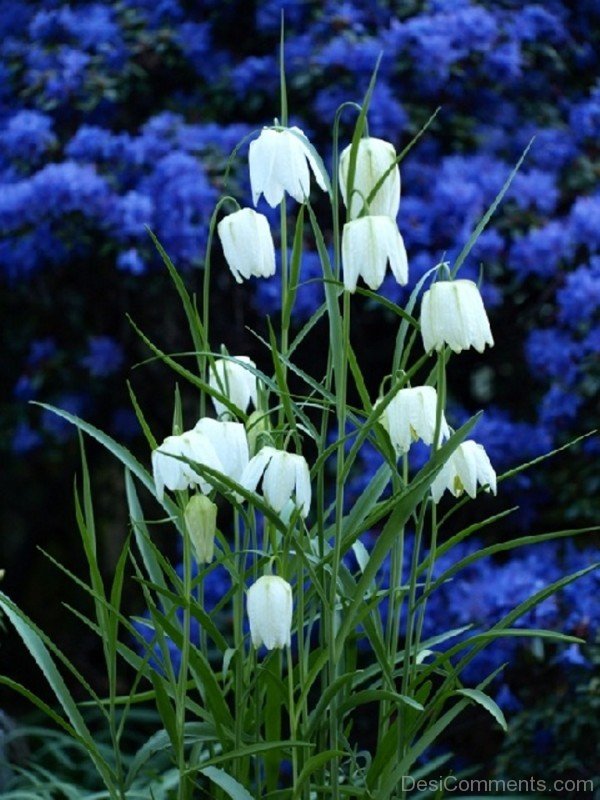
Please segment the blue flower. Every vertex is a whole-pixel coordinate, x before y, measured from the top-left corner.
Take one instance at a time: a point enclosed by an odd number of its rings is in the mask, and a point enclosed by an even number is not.
[[[519,171],[515,176],[507,195],[522,209],[534,209],[546,214],[552,214],[555,210],[558,201],[559,193],[556,183],[556,176],[552,173],[533,168],[525,172]]]
[[[118,269],[133,275],[141,275],[146,271],[147,267],[139,252],[136,248],[131,248],[129,249],[118,253],[116,261],[116,265]]]
[[[269,95],[273,95],[279,84],[279,75],[276,56],[272,55],[266,56],[249,56],[231,70],[233,88],[239,97],[243,97],[250,93],[259,90]]]
[[[54,438],[58,443],[63,443],[76,434],[76,429],[70,422],[51,411],[46,409],[42,412],[41,425],[44,431]],[[85,412],[89,405],[89,400],[86,395],[73,393],[65,393],[55,398],[52,404],[59,409],[64,410],[76,416],[84,416]]]
[[[265,33],[278,34],[280,30],[282,14],[284,15],[286,29],[286,33],[297,26],[304,21],[307,15],[307,7],[304,0],[265,0],[257,4],[256,13],[256,26],[258,30]]]
[[[21,375],[14,386],[13,395],[16,399],[21,401],[26,402],[34,398],[38,391],[37,381],[28,375]]]
[[[570,110],[569,120],[571,128],[575,137],[580,141],[587,139],[597,141],[600,136],[600,84],[596,84],[591,91],[588,99],[572,106]]]
[[[484,57],[486,73],[491,80],[507,84],[513,83],[521,78],[523,66],[523,55],[519,43],[511,39],[510,41],[502,42],[495,47],[490,49]]]
[[[29,424],[25,422],[19,422],[15,428],[12,435],[11,448],[16,455],[23,455],[39,447],[42,443],[42,437],[38,432],[31,428]]]
[[[32,341],[30,347],[26,363],[31,367],[37,367],[50,359],[56,354],[57,350],[56,341],[52,338],[46,338]]]
[[[56,143],[56,137],[53,130],[53,119],[47,115],[33,110],[22,110],[11,116],[0,133],[0,156],[10,160],[23,162],[29,166],[37,164],[40,160]]]
[[[574,203],[570,213],[570,222],[573,239],[578,244],[585,245],[590,252],[600,252],[600,195],[580,197]]]
[[[583,323],[589,323],[596,317],[600,308],[600,256],[591,259],[589,266],[580,266],[566,276],[565,284],[557,293],[557,299],[559,311],[558,317],[560,322],[573,329],[577,328]]]
[[[569,384],[573,382],[576,376],[578,361],[578,346],[567,333],[556,328],[547,328],[531,330],[526,342],[525,349],[528,362],[541,377],[560,378]]]
[[[576,418],[583,401],[582,397],[574,392],[564,388],[558,384],[553,384],[549,390],[545,395],[542,402],[539,417],[541,422],[551,430],[556,429],[567,428]]]
[[[533,275],[548,279],[557,273],[560,262],[572,258],[573,245],[571,230],[562,220],[554,220],[539,228],[532,228],[524,235],[514,241],[510,249],[509,266],[523,278]]]
[[[106,222],[114,231],[116,238],[122,240],[146,238],[146,226],[153,227],[154,205],[151,197],[136,190],[132,190],[117,198],[112,205],[107,216]]]
[[[81,361],[82,365],[87,369],[92,377],[107,377],[120,369],[124,361],[124,354],[122,348],[115,340],[108,336],[95,336],[88,339],[88,351]]]

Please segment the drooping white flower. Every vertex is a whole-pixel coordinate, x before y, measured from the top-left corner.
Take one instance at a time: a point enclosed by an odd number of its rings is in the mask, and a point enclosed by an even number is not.
[[[256,206],[261,193],[270,207],[276,207],[282,200],[286,191],[297,201],[302,202],[309,196],[310,186],[309,164],[319,187],[326,191],[326,186],[319,168],[311,152],[299,136],[305,137],[302,130],[296,127],[279,130],[265,127],[257,139],[251,141],[249,149],[249,170],[253,201]]]
[[[475,283],[468,280],[455,280],[453,281],[439,281],[433,284],[429,290],[424,293],[421,309],[421,330],[425,351],[441,350],[445,343],[456,353],[471,347],[482,353],[486,344],[493,346],[494,342],[482,298]]]
[[[459,445],[442,468],[433,482],[431,488],[432,496],[435,503],[439,501],[446,489],[457,498],[465,491],[472,499],[476,496],[478,484],[482,486],[488,485],[491,492],[496,495],[496,475],[489,458],[483,446],[472,440],[467,440]]]
[[[151,457],[156,492],[159,502],[163,500],[165,487],[170,490],[184,490],[195,484],[199,485],[204,494],[211,490],[211,486],[194,471],[191,465],[177,457],[183,457],[195,462],[203,464],[223,472],[221,462],[210,441],[205,437],[190,431],[181,434],[167,437],[160,446],[152,452]]]
[[[403,241],[396,224],[389,216],[366,216],[349,222],[344,225],[342,239],[342,257],[343,277],[345,288],[351,292],[355,291],[359,274],[371,290],[377,290],[383,282],[388,261],[394,276],[399,284],[406,284],[408,280],[408,265],[406,252]]]
[[[420,439],[427,445],[431,445],[434,440],[436,421],[437,392],[433,387],[428,386],[400,389],[383,411],[380,419],[388,434],[397,454],[405,454],[415,440]],[[450,431],[442,410],[440,425],[440,441],[449,437]]]
[[[177,457],[182,457],[197,464],[206,466],[225,475],[239,483],[243,472],[249,461],[248,445],[244,427],[241,423],[219,421],[207,418],[199,421],[193,430],[187,431],[179,435],[167,437],[161,446],[153,451],[151,458],[157,497],[162,502],[165,487],[171,490],[183,490],[197,485],[202,493],[207,494],[213,489],[212,482],[194,469],[193,465]]]
[[[241,484],[241,478],[249,462],[249,456],[248,443],[244,425],[238,422],[220,421],[209,418],[203,418],[196,423],[193,433],[209,442],[217,456],[220,466],[214,467],[219,471],[236,482]]]
[[[309,513],[311,501],[311,488],[309,471],[307,463],[303,456],[285,452],[269,446],[265,446],[251,459],[242,476],[240,483],[250,491],[254,491],[262,475],[262,492],[267,504],[280,514],[290,499],[300,510],[301,516],[305,518]]]
[[[245,365],[256,369],[256,363],[247,356],[235,356],[234,359],[216,359],[209,375],[209,385],[227,397],[241,411],[246,412],[251,403],[256,407],[257,401],[257,378]],[[227,407],[217,399],[211,397],[216,413],[220,416],[223,412],[228,411]]]
[[[361,138],[358,144],[352,198],[350,205],[350,218],[355,219],[363,210],[363,206],[381,178],[389,170],[396,158],[396,151],[392,144],[374,137]],[[399,210],[401,185],[399,168],[396,164],[386,177],[368,206],[364,208],[365,214],[390,216],[395,222]],[[351,144],[341,153],[339,165],[339,182],[344,204],[348,207],[347,187],[351,150]]]
[[[247,279],[252,276],[261,277],[271,277],[275,272],[275,250],[271,232],[267,218],[263,215],[249,208],[243,208],[223,218],[217,225],[217,229],[227,263],[236,281],[241,284],[243,279]]]
[[[254,647],[258,648],[263,644],[270,650],[290,646],[293,602],[291,585],[281,577],[270,575],[266,575],[259,578],[249,589],[247,595],[247,611],[252,642]]]
[[[165,487],[171,490],[183,490],[188,488],[190,482],[189,475],[185,463],[171,456],[185,456],[185,444],[180,436],[173,435],[166,438],[160,446],[152,452],[151,457],[154,481],[158,499],[162,502]]]
[[[214,556],[214,542],[216,529],[217,507],[205,494],[194,494],[188,502],[184,511],[184,516],[186,528],[192,542],[198,563],[210,563]]]

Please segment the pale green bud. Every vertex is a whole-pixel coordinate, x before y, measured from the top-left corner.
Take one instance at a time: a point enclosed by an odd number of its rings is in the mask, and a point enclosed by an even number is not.
[[[185,525],[193,546],[199,563],[210,563],[214,556],[214,541],[216,528],[217,506],[206,495],[196,494],[189,501],[184,512]]]
[[[263,436],[269,433],[269,421],[268,414],[263,411],[257,410],[248,416],[245,424],[250,454],[252,456],[256,454],[264,442],[260,441]]]

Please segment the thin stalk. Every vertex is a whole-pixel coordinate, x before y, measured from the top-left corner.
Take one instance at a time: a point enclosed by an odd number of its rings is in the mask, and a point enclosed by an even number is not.
[[[234,557],[236,565],[236,575],[239,582],[238,590],[233,594],[233,618],[235,658],[235,686],[234,691],[236,712],[234,716],[235,722],[234,734],[236,750],[241,748],[243,739],[244,710],[243,705],[244,683],[243,674],[244,664],[243,641],[243,586],[244,560],[241,545],[240,520],[237,509],[234,513]],[[238,780],[243,780],[243,763],[238,759],[235,763],[235,772]]]
[[[432,580],[436,557],[438,531],[439,527],[437,517],[437,505],[432,502],[431,509],[431,539],[429,559],[425,582],[424,593],[419,611],[416,638],[416,648],[420,644],[424,622],[427,600]],[[438,354],[437,367],[437,393],[436,420],[434,438],[434,452],[438,450],[441,444],[441,422],[446,400],[446,362],[444,349]]]
[[[280,223],[281,277],[281,325],[280,348],[282,357],[281,362],[284,386],[287,381],[287,367],[286,360],[289,347],[289,339],[288,320],[286,317],[285,310],[287,306],[287,297],[289,289],[289,271],[287,245],[287,219],[286,196],[284,195],[280,205]],[[285,412],[282,404],[280,409],[279,418],[279,428],[282,429],[285,419]]]
[[[191,616],[190,601],[192,586],[191,568],[192,564],[191,543],[189,535],[184,528],[183,544],[183,637],[180,666],[176,690],[177,701],[176,706],[176,726],[178,737],[178,747],[177,760],[180,777],[178,787],[178,800],[189,800],[190,780],[186,774],[187,768],[185,753],[185,738],[184,734],[185,720],[185,704],[187,688],[187,680],[189,665]]]
[[[218,201],[212,214],[209,227],[205,254],[202,299],[202,328],[204,336],[204,351],[210,351],[210,293],[211,271],[211,259],[212,245],[217,217],[222,205],[226,202],[231,202],[238,211],[240,208],[239,203],[232,196],[224,196]],[[207,354],[199,355],[200,376],[203,381],[207,382]],[[200,418],[204,417],[206,413],[206,394],[202,391],[200,399]]]
[[[294,696],[294,682],[292,658],[291,647],[286,647],[287,655],[288,692],[290,739],[297,740],[297,725]],[[297,746],[292,746],[292,766],[293,786],[296,786],[298,778],[298,759]]]
[[[386,627],[386,645],[390,664],[395,664],[398,650],[399,618],[402,602],[402,597],[398,590],[401,584],[403,567],[405,531],[403,526],[392,547],[391,556],[388,608],[388,615]],[[388,702],[381,702],[380,707],[380,721],[379,730],[381,735],[385,732],[387,719],[389,714],[389,706]],[[395,494],[399,489],[399,476],[394,473],[392,481],[392,489]],[[403,455],[403,479],[405,487],[407,482],[407,457]],[[395,687],[393,678],[389,690],[394,691]]]
[[[342,478],[345,460],[345,441],[338,447],[337,456],[335,514],[335,530],[330,593],[330,638],[328,643],[329,651],[329,682],[331,683],[336,679],[340,665],[336,659],[335,650],[335,643],[337,623],[337,587],[341,554],[343,512],[344,506],[344,482]],[[345,291],[343,295],[341,363],[336,366],[336,390],[338,434],[342,439],[345,433],[347,416],[347,379],[350,330],[350,293]],[[338,725],[336,715],[337,698],[333,698],[330,707],[330,747],[334,750],[339,749]],[[338,782],[339,760],[336,756],[331,762],[331,776],[332,800],[339,800],[339,787]]]
[[[413,638],[415,623],[415,613],[417,581],[417,570],[422,539],[427,503],[426,499],[421,505],[414,540],[409,583],[409,592],[407,614],[407,627],[405,639],[405,651],[403,665],[402,685],[401,694],[409,694],[409,680],[411,672],[411,664],[412,660],[411,655],[413,651]],[[404,754],[408,746],[408,742],[404,741],[402,744]]]

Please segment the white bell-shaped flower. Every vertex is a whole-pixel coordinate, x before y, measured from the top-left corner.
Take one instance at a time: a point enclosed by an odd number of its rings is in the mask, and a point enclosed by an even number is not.
[[[185,490],[190,485],[189,472],[186,464],[173,456],[185,456],[186,446],[181,436],[174,435],[166,438],[160,446],[152,452],[151,459],[155,486],[158,499],[162,502],[165,487],[171,490]]]
[[[255,648],[259,648],[263,643],[268,650],[290,646],[293,605],[292,589],[290,584],[280,576],[266,575],[259,578],[249,589],[247,595],[247,611],[252,642]]]
[[[262,493],[269,506],[280,514],[290,499],[300,510],[301,515],[304,519],[309,513],[311,501],[311,485],[308,465],[303,456],[285,452],[269,446],[265,446],[251,459],[241,478],[241,484],[250,491],[254,491],[262,475]]]
[[[215,468],[234,481],[240,484],[243,473],[249,463],[249,456],[248,443],[245,428],[242,423],[216,420],[209,418],[203,418],[197,422],[193,432],[209,442],[217,457],[220,465]]]
[[[217,225],[217,229],[227,263],[235,279],[239,283],[252,276],[259,277],[269,277],[274,275],[276,267],[274,245],[267,217],[249,208],[243,208],[223,218]]]
[[[494,342],[482,298],[475,283],[469,280],[437,281],[423,296],[421,310],[421,330],[425,351],[441,350],[445,343],[455,352],[459,352],[472,347],[482,353],[486,344],[493,346]]]
[[[387,431],[395,450],[398,455],[407,453],[412,443],[420,438],[427,446],[433,443],[435,433],[436,421],[437,391],[432,387],[428,386],[400,389],[383,411],[380,419],[382,424]],[[440,441],[449,438],[450,431],[442,410],[440,426]]]
[[[182,457],[208,466],[219,471],[223,471],[221,462],[211,442],[205,437],[192,431],[188,431],[182,434],[167,437],[161,445],[152,452],[151,458],[157,497],[162,503],[165,487],[170,490],[184,490],[195,484],[199,485],[204,494],[211,490],[210,484],[199,476],[190,465],[177,457]]]
[[[388,216],[395,221],[399,210],[401,186],[399,166],[395,164],[396,152],[392,144],[376,137],[367,137],[361,139],[358,145],[352,197],[350,204],[349,215],[352,220],[358,217],[364,209],[366,214]],[[350,162],[351,146],[349,146],[341,153],[339,165],[339,184],[344,203],[348,208],[347,185]],[[382,177],[392,167],[374,196],[368,207],[364,205]]]
[[[377,290],[383,282],[388,262],[396,281],[404,286],[408,280],[408,262],[403,240],[396,224],[389,216],[366,216],[349,222],[344,225],[342,239],[342,262],[344,287],[351,292],[355,291],[359,274],[371,290]]]
[[[495,495],[497,490],[496,475],[489,458],[483,446],[472,440],[467,440],[459,445],[442,468],[433,482],[431,487],[432,497],[436,504],[447,489],[457,498],[465,491],[472,499],[476,496],[478,484],[482,486],[489,486],[489,490]]]
[[[265,127],[257,139],[251,141],[249,149],[249,170],[253,201],[256,205],[262,193],[267,203],[274,209],[282,200],[286,191],[297,201],[302,203],[310,194],[310,180],[309,165],[320,188],[326,190],[325,182],[312,153],[300,137],[304,137],[302,130],[296,127],[279,130]]]
[[[224,395],[238,408],[243,412],[246,412],[250,404],[257,405],[257,379],[251,370],[247,369],[245,365],[256,369],[256,363],[247,356],[235,356],[234,359],[216,359],[209,375],[209,385]],[[215,398],[211,398],[216,412],[219,416],[228,410],[224,404]]]

